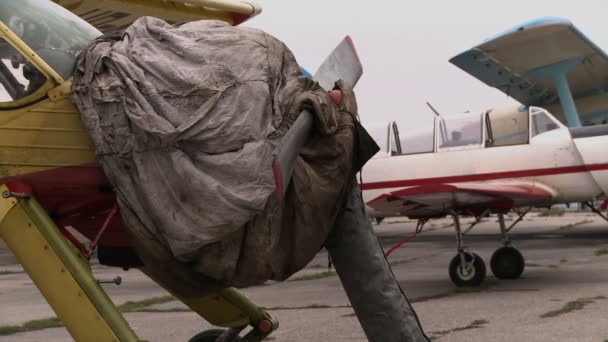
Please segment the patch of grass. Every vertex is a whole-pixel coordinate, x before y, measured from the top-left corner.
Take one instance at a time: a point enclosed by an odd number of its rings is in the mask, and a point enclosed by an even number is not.
[[[50,318],[31,320],[19,325],[0,326],[0,335],[10,335],[23,332],[39,330],[51,328],[59,327],[63,325],[61,321],[58,317],[50,317]]]
[[[22,326],[8,325],[6,326],[0,326],[0,336],[6,335],[10,335],[18,333],[22,331]]]
[[[472,322],[468,325],[466,326],[453,328],[453,329],[432,332],[430,333],[434,335],[431,339],[435,339],[454,332],[480,328],[489,323],[489,321],[482,319],[480,320],[476,320]]]
[[[566,213],[565,212],[563,209],[551,208],[549,209],[543,210],[539,212],[537,216],[542,217],[547,217],[562,216]]]
[[[301,306],[288,306],[266,307],[261,307],[262,309],[267,310],[291,310],[312,309],[326,309],[330,308],[334,309],[335,308],[352,308],[352,306],[348,305],[336,305],[316,304],[309,304],[311,305]]]
[[[118,306],[119,312],[135,312],[150,306],[153,305],[165,303],[177,300],[171,295],[166,296],[154,297],[138,301],[128,301]]]
[[[5,335],[10,335],[23,332],[41,330],[49,328],[61,327],[63,324],[61,320],[57,317],[50,317],[48,318],[32,320],[25,322],[20,325],[12,325],[0,326],[0,336]],[[118,307],[119,311],[124,313],[133,312],[137,312],[145,310],[153,310],[151,309],[146,309],[148,306],[174,301],[174,297],[169,295],[169,296],[154,297],[138,301],[129,301],[119,306]]]
[[[26,331],[39,330],[56,327],[62,326],[63,324],[59,318],[57,317],[51,317],[51,318],[32,320],[24,323],[22,326]]]
[[[485,279],[480,286],[476,287],[461,287],[445,292],[433,295],[417,297],[409,300],[412,303],[417,303],[422,302],[449,297],[455,295],[463,293],[472,293],[486,291],[493,286],[497,284],[497,281],[494,279]]]
[[[585,219],[585,220],[569,224],[559,227],[560,231],[561,230],[569,229],[583,224],[594,222],[591,220],[590,220]]]
[[[334,271],[324,271],[326,272],[322,272],[307,274],[291,279],[289,280],[292,281],[304,281],[321,279],[334,276],[338,274]]]
[[[410,303],[416,303],[428,301],[438,299],[440,299],[454,295],[457,292],[453,291],[450,291],[446,292],[433,295],[425,296],[418,297],[409,299]]]
[[[582,310],[586,306],[593,303],[597,300],[602,300],[607,298],[604,296],[597,296],[590,298],[580,298],[573,301],[568,302],[561,308],[557,310],[553,310],[540,315],[541,318],[550,318],[569,313],[575,311]]]
[[[137,309],[136,312],[153,313],[159,313],[180,312],[191,312],[193,311],[189,308],[185,307],[177,307],[173,308],[168,308],[164,309],[156,308],[145,308]]]
[[[608,254],[608,247],[601,247],[603,248],[596,249],[594,252],[594,253],[596,256],[600,256],[603,255]]]

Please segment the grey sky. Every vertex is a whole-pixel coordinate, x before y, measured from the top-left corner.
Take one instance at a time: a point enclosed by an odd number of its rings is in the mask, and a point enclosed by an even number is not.
[[[356,89],[360,115],[365,126],[375,132],[391,120],[397,120],[403,133],[414,129],[418,126],[431,124],[433,115],[424,103],[429,100],[441,113],[472,111],[476,112],[515,103],[503,94],[478,81],[448,62],[450,58],[480,43],[487,38],[527,21],[542,17],[560,17],[571,20],[583,33],[604,50],[608,50],[608,33],[605,16],[608,9],[608,2],[600,0],[592,1],[522,1],[518,0],[504,1],[477,0],[467,1],[386,1],[310,0],[306,1],[260,0],[264,12],[245,25],[265,30],[285,42],[294,53],[300,64],[313,73],[325,57],[347,33],[352,36],[364,66],[364,74]]]

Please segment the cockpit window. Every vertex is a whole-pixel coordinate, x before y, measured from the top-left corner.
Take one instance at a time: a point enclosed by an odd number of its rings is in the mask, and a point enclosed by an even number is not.
[[[532,124],[532,137],[552,130],[558,129],[559,125],[554,121],[543,111],[539,111],[535,112],[532,112],[531,118]]]
[[[12,46],[4,39],[0,37],[0,102],[9,102],[21,99],[34,92],[44,85],[47,80],[46,76],[39,71],[36,67],[29,62]]]
[[[0,20],[6,25],[38,54],[60,75],[65,79],[71,76],[77,58],[81,51],[97,37],[101,35],[99,31],[89,24],[64,8],[48,0],[21,0],[17,1],[0,1]]]
[[[463,114],[465,115],[458,115],[441,117],[439,128],[439,148],[448,148],[469,146],[472,147],[481,145],[482,141],[482,126],[481,115]]]
[[[529,116],[528,111],[512,110],[491,110],[485,115],[486,131],[486,147],[495,147],[517,145],[529,143]]]

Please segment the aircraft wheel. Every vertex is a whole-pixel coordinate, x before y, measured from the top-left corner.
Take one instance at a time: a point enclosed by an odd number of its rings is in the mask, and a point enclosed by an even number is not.
[[[199,333],[191,338],[188,342],[215,342],[224,332],[224,330],[220,329],[211,329]],[[233,339],[229,342],[239,342],[243,340],[239,337],[237,337]]]
[[[480,286],[486,275],[486,269],[484,261],[477,254],[471,253],[465,253],[465,259],[470,265],[468,270],[464,270],[460,267],[461,261],[460,256],[457,254],[451,261],[449,265],[449,274],[452,281],[456,286],[461,287],[466,286],[473,287]]]
[[[524,270],[525,265],[524,258],[517,248],[506,246],[497,249],[493,254],[490,261],[490,264],[492,272],[498,279],[515,279],[520,277]]]

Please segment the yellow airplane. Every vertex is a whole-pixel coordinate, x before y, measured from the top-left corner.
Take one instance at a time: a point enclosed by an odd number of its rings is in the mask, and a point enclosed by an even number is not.
[[[197,342],[214,341],[221,336],[228,341],[250,327],[243,339],[247,341],[261,341],[279,326],[276,320],[233,288],[216,287],[208,291],[185,296],[173,292],[171,282],[143,266],[131,248],[114,205],[115,198],[95,158],[93,147],[81,123],[79,113],[70,101],[71,83],[69,79],[79,52],[100,34],[120,30],[142,15],[152,15],[177,24],[198,19],[217,19],[236,25],[258,14],[261,8],[245,2],[222,0],[17,0],[0,2],[0,194],[0,236],[17,258],[74,339],[78,341],[139,341],[138,337],[98,283],[91,271],[89,259],[95,246],[101,263],[125,268],[138,267],[210,323],[228,329],[207,331],[197,335],[191,341]],[[70,232],[69,226],[75,228],[92,242],[90,247],[84,247]]]

